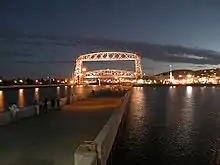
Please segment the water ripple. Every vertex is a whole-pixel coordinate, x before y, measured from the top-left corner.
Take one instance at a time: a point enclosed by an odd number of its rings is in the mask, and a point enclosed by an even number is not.
[[[153,88],[147,87],[145,88],[134,88],[129,111],[125,125],[123,136],[119,141],[119,145],[114,152],[113,160],[113,164],[117,164],[130,165],[134,164],[163,165],[215,165],[220,165],[220,108],[220,87],[213,88],[187,87],[168,88],[166,87],[159,87]]]

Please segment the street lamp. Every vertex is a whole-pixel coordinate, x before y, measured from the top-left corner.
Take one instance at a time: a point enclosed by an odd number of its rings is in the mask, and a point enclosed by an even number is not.
[[[172,82],[172,65],[169,65],[170,73],[170,82]]]

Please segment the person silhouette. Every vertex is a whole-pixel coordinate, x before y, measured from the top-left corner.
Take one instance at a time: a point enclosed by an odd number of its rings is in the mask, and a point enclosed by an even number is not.
[[[47,106],[48,103],[48,99],[46,97],[44,100],[44,112],[47,113],[48,113],[48,104]]]

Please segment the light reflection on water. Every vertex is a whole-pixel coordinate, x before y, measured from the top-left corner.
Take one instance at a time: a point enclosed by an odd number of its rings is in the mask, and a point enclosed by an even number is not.
[[[18,101],[18,105],[21,109],[22,108],[25,106],[24,91],[23,89],[19,89]]]
[[[202,165],[219,165],[220,158],[219,154],[220,148],[220,140],[217,139],[220,137],[220,87],[211,88],[213,87],[189,87],[153,87],[144,87],[143,90],[140,88],[134,88],[130,107],[124,127],[124,131],[113,154],[112,164],[122,164],[131,165],[135,164],[164,165],[193,165],[197,164]]]
[[[134,88],[133,93],[130,104],[131,108],[131,112],[134,117],[135,115],[136,122],[132,122],[131,125],[131,129],[137,132],[134,133],[137,134],[141,132],[140,130],[143,129],[143,125],[144,127],[142,120],[147,116],[145,106],[146,105],[145,102],[145,94],[143,88],[144,87],[139,87],[141,88]],[[140,138],[139,140],[141,140]]]
[[[34,99],[38,101],[39,99],[39,88],[35,88],[35,90]]]
[[[4,108],[4,95],[2,90],[0,90],[0,112],[3,112]]]
[[[57,90],[57,97],[60,98],[60,87],[58,86],[56,90]]]
[[[180,113],[176,127],[176,131],[174,135],[175,136],[171,138],[175,140],[172,148],[174,149],[173,154],[183,155],[190,154],[192,151],[191,145],[192,141],[191,134],[192,136],[192,127],[194,106],[193,93],[193,89],[191,86],[187,86],[186,88],[183,106],[184,107],[180,109]],[[182,148],[181,149],[181,150],[178,149]]]
[[[65,88],[64,95],[67,96],[68,94],[68,86],[65,86]]]

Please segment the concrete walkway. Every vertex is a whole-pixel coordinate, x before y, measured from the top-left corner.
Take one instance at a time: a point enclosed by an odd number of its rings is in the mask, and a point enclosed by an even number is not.
[[[53,112],[40,117],[36,117],[29,119],[23,120],[18,123],[12,124],[4,127],[0,127],[0,164],[3,165],[73,165],[73,153],[78,144],[86,140],[93,140],[104,125],[106,123],[115,107],[120,103],[120,97],[115,96],[103,98],[103,94],[102,97],[89,98],[78,102],[72,105],[68,105],[63,108],[61,112]]]

